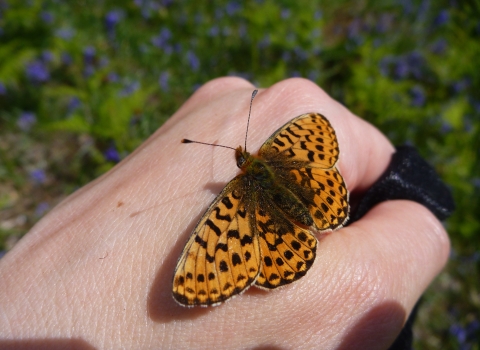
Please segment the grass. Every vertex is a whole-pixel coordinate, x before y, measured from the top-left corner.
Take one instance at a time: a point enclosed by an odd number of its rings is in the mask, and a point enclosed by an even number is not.
[[[480,55],[480,1],[386,1],[382,2],[345,0],[321,5],[311,2],[259,0],[250,2],[220,1],[202,3],[161,0],[84,1],[80,2],[38,1],[21,2],[0,0],[0,248],[6,251],[50,209],[71,193],[109,169],[146,139],[202,84],[215,77],[233,75],[244,77],[258,86],[267,86],[291,76],[303,76],[315,82],[354,112],[382,130],[394,144],[411,143],[430,162],[453,191],[458,210],[445,222],[454,247],[448,266],[427,291],[415,326],[416,348],[480,349],[480,273],[480,160],[480,73],[477,62]]]

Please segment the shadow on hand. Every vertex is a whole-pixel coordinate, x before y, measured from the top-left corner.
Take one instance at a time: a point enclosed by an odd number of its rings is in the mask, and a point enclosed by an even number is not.
[[[0,340],[0,349],[7,350],[39,350],[43,349],[54,350],[62,350],[66,349],[79,350],[95,350],[95,348],[88,343],[82,339],[76,338],[71,339],[42,339],[44,340],[37,339],[15,340]]]
[[[407,317],[405,310],[398,302],[391,301],[387,301],[373,308],[367,313],[349,330],[338,348],[339,350],[362,349],[388,349],[392,344],[400,332]]]

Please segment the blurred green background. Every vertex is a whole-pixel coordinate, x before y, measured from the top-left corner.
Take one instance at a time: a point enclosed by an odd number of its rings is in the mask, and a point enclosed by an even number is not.
[[[314,81],[355,113],[378,127],[396,144],[413,143],[453,190],[457,210],[446,223],[453,247],[448,266],[427,291],[415,327],[415,346],[419,349],[480,349],[480,239],[480,122],[480,0],[460,1],[393,0],[380,2],[347,0],[331,2],[258,0],[249,2],[233,1],[196,2],[167,0],[27,1],[0,0],[0,250],[4,253],[46,213],[69,194],[111,168],[152,134],[199,86],[213,78],[230,75],[243,77],[263,88],[288,77],[301,76]]]

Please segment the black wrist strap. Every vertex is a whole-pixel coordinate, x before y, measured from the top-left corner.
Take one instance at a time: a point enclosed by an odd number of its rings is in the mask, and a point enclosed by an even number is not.
[[[389,166],[385,172],[373,186],[367,191],[351,214],[351,218],[349,223],[355,222],[365,215],[369,210],[382,201],[402,199],[415,201],[425,206],[440,220],[444,220],[451,215],[455,208],[454,202],[450,189],[444,184],[435,171],[418,153],[414,147],[405,145],[396,147],[396,153],[393,154]],[[419,302],[417,302],[404,327],[395,341],[389,349],[392,350],[399,350],[412,349],[413,339],[412,326],[418,310]]]
[[[365,194],[351,216],[350,223],[359,219],[369,211],[372,207],[381,202],[388,200],[402,199],[415,201],[427,207],[440,221],[444,220],[451,215],[455,207],[452,195],[449,189],[438,176],[433,168],[420,156],[415,148],[411,146],[404,145],[396,147],[396,153],[393,154],[389,166],[383,175],[379,179]]]

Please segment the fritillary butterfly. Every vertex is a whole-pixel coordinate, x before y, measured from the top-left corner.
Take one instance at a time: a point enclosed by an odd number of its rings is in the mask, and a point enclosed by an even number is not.
[[[215,306],[243,292],[253,284],[261,289],[273,289],[293,282],[304,276],[315,260],[317,240],[310,230],[323,231],[335,230],[343,226],[348,218],[349,207],[347,187],[336,166],[339,156],[339,148],[335,132],[328,120],[320,113],[307,113],[294,118],[272,134],[263,145],[255,157],[239,146],[235,151],[236,162],[242,172],[230,181],[205,212],[188,240],[176,266],[173,283],[173,297],[182,306]],[[195,141],[181,140],[186,143]],[[256,90],[252,96],[251,106]]]

